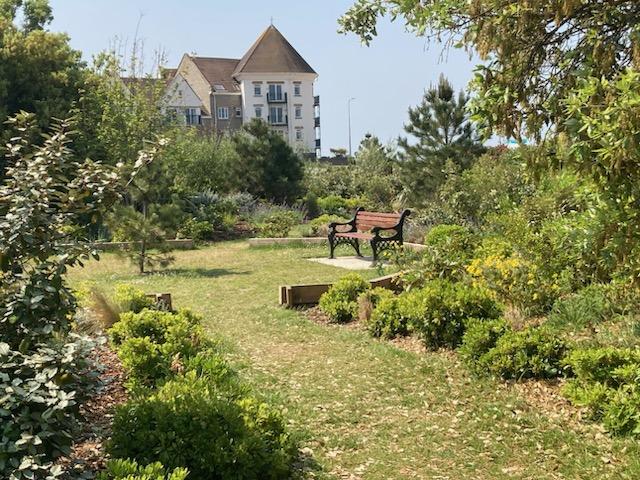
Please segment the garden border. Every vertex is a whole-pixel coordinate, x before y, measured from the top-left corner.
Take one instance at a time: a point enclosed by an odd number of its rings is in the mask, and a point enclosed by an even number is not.
[[[279,286],[279,304],[288,308],[293,308],[299,306],[307,306],[317,304],[322,294],[326,293],[334,283],[324,283],[320,284],[304,284]],[[400,280],[401,273],[396,273],[368,280],[372,288],[380,287],[395,291],[403,290]]]

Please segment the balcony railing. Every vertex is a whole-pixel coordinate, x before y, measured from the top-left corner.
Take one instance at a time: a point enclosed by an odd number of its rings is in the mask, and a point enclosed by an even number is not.
[[[267,93],[267,102],[270,103],[287,103],[288,101],[288,94],[286,93],[278,95],[272,95],[271,93]]]
[[[268,123],[272,125],[279,126],[284,126],[288,125],[288,115],[285,115],[281,117],[277,117],[268,116]]]

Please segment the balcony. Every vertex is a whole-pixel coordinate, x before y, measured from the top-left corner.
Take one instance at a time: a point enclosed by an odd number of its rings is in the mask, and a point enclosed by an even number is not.
[[[268,116],[267,119],[269,124],[275,126],[287,126],[288,124],[288,115],[285,115],[281,117],[275,116],[277,117]]]
[[[314,107],[320,106],[320,96],[314,96]]]
[[[274,104],[286,104],[288,101],[288,94],[286,93],[278,95],[272,95],[271,93],[267,93],[267,103]]]
[[[320,127],[320,117],[315,117],[315,125],[313,126],[317,127]]]

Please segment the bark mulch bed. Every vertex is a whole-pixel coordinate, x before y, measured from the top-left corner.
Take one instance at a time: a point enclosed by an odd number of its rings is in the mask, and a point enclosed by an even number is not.
[[[80,412],[82,420],[81,429],[72,446],[70,455],[60,458],[57,463],[61,465],[70,477],[77,478],[93,478],[96,472],[104,468],[105,462],[104,442],[110,436],[112,420],[116,406],[123,403],[127,400],[127,394],[124,387],[125,373],[119,359],[106,343],[97,347],[94,351],[95,360],[100,370],[99,381],[100,383],[94,395],[80,405]]]

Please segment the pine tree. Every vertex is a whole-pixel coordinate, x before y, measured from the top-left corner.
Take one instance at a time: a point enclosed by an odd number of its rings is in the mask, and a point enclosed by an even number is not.
[[[447,79],[441,75],[437,86],[431,87],[425,92],[422,102],[416,108],[409,108],[409,123],[404,126],[405,132],[415,138],[414,142],[407,138],[399,138],[401,169],[401,179],[407,200],[414,203],[422,203],[427,200],[445,180],[449,171],[460,171],[468,168],[483,150],[482,145],[465,109],[469,98],[462,90],[456,97],[453,87]]]

